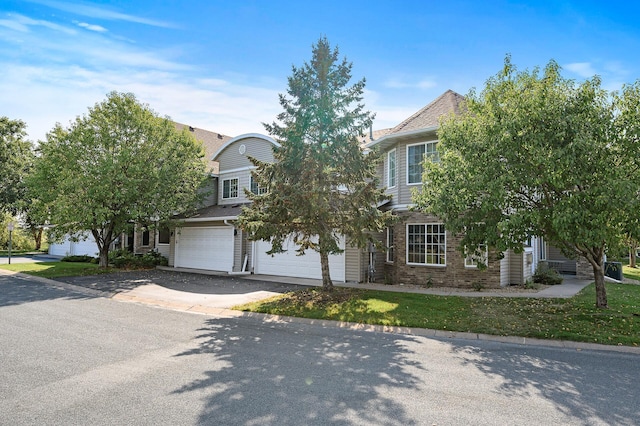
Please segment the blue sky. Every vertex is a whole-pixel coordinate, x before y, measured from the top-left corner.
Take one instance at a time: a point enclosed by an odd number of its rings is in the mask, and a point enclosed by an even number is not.
[[[65,125],[113,91],[132,92],[159,113],[183,123],[232,136],[252,132],[264,133],[261,122],[272,122],[280,111],[277,94],[285,92],[292,65],[299,66],[310,59],[312,44],[325,35],[353,65],[354,80],[366,77],[365,106],[376,114],[375,129],[394,126],[449,88],[466,95],[472,87],[481,89],[487,78],[499,71],[507,53],[519,69],[542,67],[554,58],[564,69],[564,76],[578,80],[600,74],[605,88],[615,90],[640,78],[640,27],[636,22],[640,7],[633,2],[557,1],[392,1],[326,0],[321,2],[293,1],[144,0],[94,1],[55,0],[3,0],[0,5],[0,114],[27,122],[30,139],[41,140],[57,121]]]

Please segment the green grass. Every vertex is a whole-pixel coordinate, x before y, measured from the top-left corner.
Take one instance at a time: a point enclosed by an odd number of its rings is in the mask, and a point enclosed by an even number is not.
[[[19,263],[8,265],[6,264],[0,265],[1,269],[13,271],[46,278],[52,278],[74,276],[94,275],[104,273],[113,272],[113,268],[99,269],[98,265],[88,263],[66,262],[39,262],[37,263]]]
[[[623,275],[625,278],[640,281],[640,268],[632,268],[627,265],[628,264],[623,264]]]
[[[236,307],[235,309],[281,315],[372,324],[426,328],[441,330],[564,340],[634,346],[640,345],[640,285],[618,284],[606,284],[610,309],[602,310],[594,308],[595,288],[592,283],[572,299],[550,299],[522,298],[441,296],[348,289],[336,289],[332,296],[317,290],[306,290]]]

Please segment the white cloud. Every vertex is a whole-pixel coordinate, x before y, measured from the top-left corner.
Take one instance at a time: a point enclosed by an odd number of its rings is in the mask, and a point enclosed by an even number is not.
[[[81,23],[77,23],[77,25],[88,30],[98,32],[106,32],[109,31],[105,28],[99,25],[90,24],[83,22],[79,22]]]
[[[32,3],[36,3],[62,11],[78,15],[99,19],[130,22],[165,28],[173,28],[176,26],[167,22],[144,18],[119,12],[105,8],[74,2],[70,2],[51,0],[26,0]]]
[[[147,103],[159,114],[169,116],[176,121],[232,136],[250,132],[265,132],[260,122],[271,122],[280,111],[276,91],[264,88],[239,85],[229,81],[216,80],[213,86],[210,80],[186,79],[174,72],[142,71],[131,73],[115,71],[95,71],[80,67],[55,67],[19,66],[0,63],[6,69],[6,76],[0,82],[0,92],[4,94],[0,102],[0,111],[14,119],[22,119],[27,123],[29,136],[32,140],[44,139],[46,134],[59,121],[64,127],[77,116],[85,114],[88,108],[105,99],[107,92],[114,91],[134,93],[140,102]]]
[[[38,26],[43,27],[70,35],[73,35],[77,33],[74,29],[63,26],[49,21],[33,19],[20,14],[7,14],[9,19],[0,20],[0,25],[21,32],[30,32],[30,27]]]
[[[574,73],[583,78],[590,78],[597,74],[596,70],[592,66],[592,64],[588,62],[581,62],[577,63],[572,63],[564,65],[564,68]]]
[[[387,80],[384,84],[385,87],[393,89],[418,89],[422,90],[434,88],[438,85],[433,78],[425,78],[421,80],[417,81],[413,81],[401,78],[394,77]]]

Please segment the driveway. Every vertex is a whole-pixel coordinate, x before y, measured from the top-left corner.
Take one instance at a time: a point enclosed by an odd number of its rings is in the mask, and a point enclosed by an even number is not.
[[[227,275],[223,276],[208,275],[152,269],[154,270],[133,271],[82,277],[67,277],[55,279],[57,281],[110,294],[115,299],[137,301],[170,307],[182,308],[186,305],[195,305],[212,308],[229,308],[233,306],[263,299],[287,292],[309,287],[301,285],[246,279]]]

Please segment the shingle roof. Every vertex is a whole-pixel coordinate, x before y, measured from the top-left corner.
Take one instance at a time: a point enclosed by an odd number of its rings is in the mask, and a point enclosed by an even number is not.
[[[218,172],[218,163],[212,160],[214,154],[221,146],[233,137],[213,132],[183,124],[175,122],[174,123],[179,132],[186,128],[194,135],[196,139],[202,142],[205,150],[205,154],[208,166],[214,174]]]
[[[382,137],[386,135],[391,132],[392,128],[387,128],[385,129],[375,130],[366,134],[362,137],[359,138],[360,143],[362,147],[372,141]]]
[[[447,90],[443,94],[389,131],[387,134],[393,134],[400,133],[422,129],[430,127],[438,126],[440,117],[451,112],[458,113],[460,112],[461,105],[464,100],[463,96],[451,90]]]
[[[241,214],[243,205],[248,205],[248,203],[243,204],[223,205],[214,205],[205,207],[198,210],[192,214],[186,216],[182,215],[177,217],[181,219],[186,219],[186,221],[195,221],[218,220],[233,218],[237,218]]]

